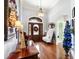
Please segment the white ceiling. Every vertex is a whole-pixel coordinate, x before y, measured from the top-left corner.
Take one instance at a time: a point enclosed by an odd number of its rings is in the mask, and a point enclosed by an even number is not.
[[[51,8],[56,5],[59,0],[41,0],[41,4],[42,8],[48,8],[46,9]],[[40,6],[40,0],[25,0],[26,2],[32,5],[36,6]]]

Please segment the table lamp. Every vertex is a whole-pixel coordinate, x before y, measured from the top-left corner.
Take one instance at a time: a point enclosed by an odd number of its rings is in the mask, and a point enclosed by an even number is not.
[[[23,26],[19,20],[18,19],[15,23],[15,26],[17,30],[18,40],[18,49],[21,49],[26,47],[25,44],[23,32]]]

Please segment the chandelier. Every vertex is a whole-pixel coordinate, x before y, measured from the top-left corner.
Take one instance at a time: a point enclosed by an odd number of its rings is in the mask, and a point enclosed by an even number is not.
[[[43,8],[42,10],[41,4],[41,0],[40,1],[40,6],[38,14],[39,17],[43,17],[44,15]]]

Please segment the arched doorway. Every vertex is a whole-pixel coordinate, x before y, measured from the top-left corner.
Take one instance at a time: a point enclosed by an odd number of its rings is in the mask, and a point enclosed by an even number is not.
[[[28,33],[30,37],[31,35],[31,39],[35,42],[41,41],[42,40],[43,32],[43,24],[41,19],[37,17],[31,17],[30,19],[29,17],[28,29]]]

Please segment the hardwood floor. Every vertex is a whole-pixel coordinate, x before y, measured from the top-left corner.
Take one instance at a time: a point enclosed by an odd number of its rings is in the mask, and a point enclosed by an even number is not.
[[[72,59],[70,56],[66,57],[65,58],[65,53],[63,48],[59,45],[58,46],[54,44],[48,44],[41,42],[37,42],[39,43],[35,43],[35,45],[36,47],[39,52],[39,59]]]
[[[40,54],[39,55],[40,59],[52,59],[50,58],[56,59],[56,46],[54,45],[48,45],[44,43],[37,43],[39,47],[39,52]],[[51,47],[50,48],[50,46],[51,46]],[[53,48],[52,49],[52,47],[53,47]],[[51,52],[52,51],[54,52]]]
[[[38,50],[39,55],[38,53],[38,58],[41,59],[74,59],[71,57],[71,53],[68,57],[65,57],[65,53],[63,47],[62,48],[61,44],[55,45],[57,44],[49,44],[42,42],[37,42],[32,44],[34,45],[31,47],[34,47],[35,45],[37,52]],[[33,49],[29,49],[32,51],[33,53]],[[13,58],[8,58],[11,59]],[[24,53],[26,53],[25,51]],[[15,59],[14,57],[13,59]],[[16,56],[16,55],[15,54],[15,56]],[[10,57],[11,57],[11,56],[10,55]],[[17,59],[17,58],[16,57],[16,59]],[[25,59],[26,59],[26,58],[25,57]]]

